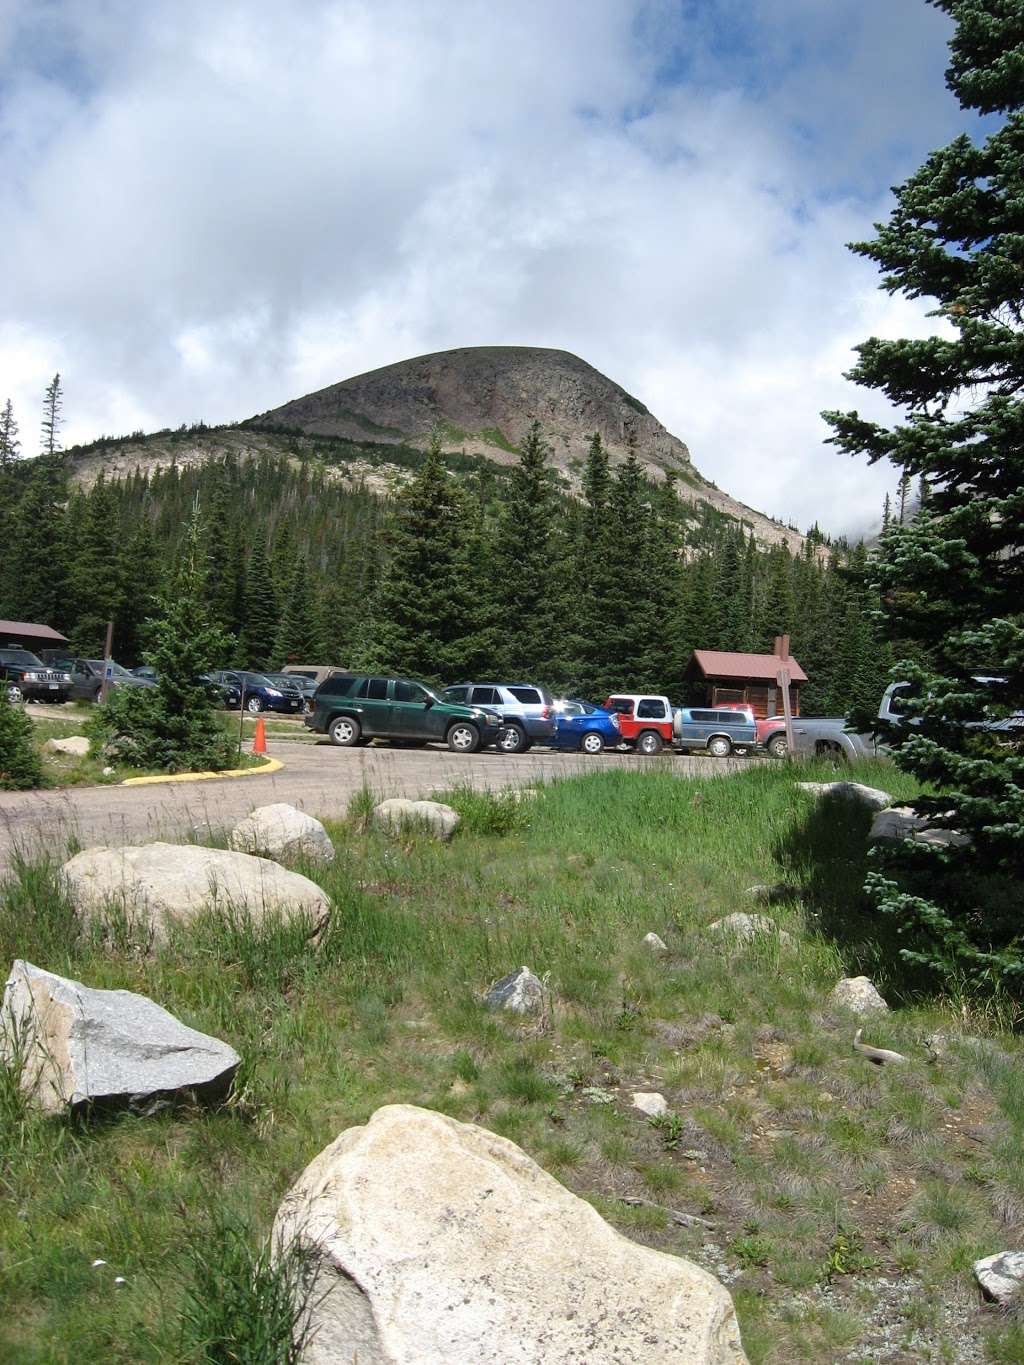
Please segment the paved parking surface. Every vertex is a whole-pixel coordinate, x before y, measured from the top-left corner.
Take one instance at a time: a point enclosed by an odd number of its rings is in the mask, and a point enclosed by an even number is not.
[[[613,767],[644,770],[667,767],[682,774],[721,776],[748,766],[748,759],[719,760],[671,755],[646,760],[631,754],[605,754],[595,758],[536,749],[518,757],[487,751],[474,755],[456,755],[440,748],[417,750],[373,746],[353,750],[336,748],[326,743],[308,744],[270,740],[270,754],[286,764],[283,770],[269,775],[143,787],[102,786],[49,792],[0,793],[0,867],[7,864],[15,847],[30,854],[44,849],[61,855],[71,837],[86,846],[178,838],[194,829],[201,836],[228,828],[257,806],[286,801],[322,819],[343,817],[350,798],[366,784],[381,799],[392,796],[424,797],[460,782],[482,789],[516,787],[580,772],[593,772]]]

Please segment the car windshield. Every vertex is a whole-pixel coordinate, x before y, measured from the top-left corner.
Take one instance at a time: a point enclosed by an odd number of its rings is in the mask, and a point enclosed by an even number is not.
[[[10,650],[0,650],[0,662],[7,664],[30,668],[41,669],[45,667],[41,660],[29,651],[17,649]]]
[[[273,687],[274,685],[268,676],[256,673],[244,673],[240,675],[244,683],[247,688],[266,687]]]
[[[279,674],[275,673],[266,675],[269,680],[278,687],[283,687],[288,690],[299,690],[299,684],[297,680],[291,676],[286,674]]]
[[[117,678],[125,678],[135,680],[135,676],[126,669],[120,665],[112,662],[110,665],[111,671],[111,676]],[[86,661],[92,669],[101,674],[105,671],[105,661],[101,660],[90,659]]]

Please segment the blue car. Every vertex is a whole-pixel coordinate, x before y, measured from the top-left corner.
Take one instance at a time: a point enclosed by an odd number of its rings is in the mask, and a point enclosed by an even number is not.
[[[573,699],[555,703],[555,734],[552,742],[555,748],[565,751],[579,751],[592,755],[600,754],[606,746],[617,747],[621,742],[618,715],[607,711],[587,702]]]
[[[301,713],[305,711],[305,701],[298,688],[280,681],[273,681],[265,675],[256,672],[241,670],[214,670],[208,676],[223,687],[231,687],[238,693],[245,708],[250,714],[258,714],[263,711],[290,713]]]

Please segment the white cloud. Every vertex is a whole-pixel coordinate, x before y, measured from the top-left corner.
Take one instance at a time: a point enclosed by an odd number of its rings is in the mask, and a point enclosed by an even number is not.
[[[879,328],[921,331],[923,309],[880,295],[872,269],[843,249],[885,211],[885,189],[955,128],[955,109],[941,87],[944,19],[922,4],[894,18],[884,0],[727,0],[688,9],[666,0],[529,0],[485,7],[471,0],[232,0],[213,6],[194,0],[23,0],[0,11],[0,132],[7,171],[0,184],[5,233],[7,326],[0,338],[0,400],[10,390],[24,430],[33,434],[44,385],[57,368],[67,376],[67,437],[245,416],[354,373],[425,351],[469,344],[534,344],[570,348],[634,392],[690,446],[696,465],[723,487],[766,511],[838,530],[868,522],[893,478],[823,447],[822,406],[877,406],[842,381],[852,345]]]

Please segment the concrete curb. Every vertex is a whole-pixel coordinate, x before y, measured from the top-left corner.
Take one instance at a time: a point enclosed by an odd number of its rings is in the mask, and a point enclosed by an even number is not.
[[[207,780],[229,778],[239,778],[273,773],[284,768],[284,762],[274,758],[269,758],[262,766],[243,769],[216,771],[203,771],[175,774],[146,776],[123,780],[119,785],[128,786],[154,785],[168,783],[193,782]]]

